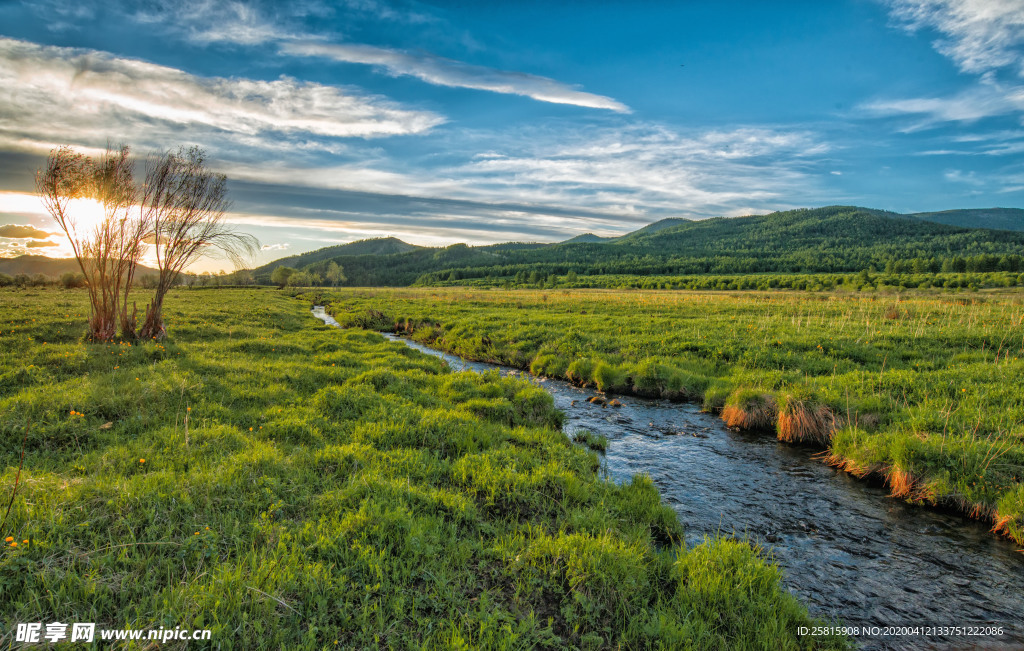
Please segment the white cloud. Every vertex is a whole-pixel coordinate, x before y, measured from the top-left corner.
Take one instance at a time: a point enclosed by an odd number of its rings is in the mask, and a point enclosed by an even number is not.
[[[129,10],[131,18],[143,23],[160,23],[167,29],[197,44],[223,43],[250,46],[292,39],[313,39],[318,38],[302,28],[302,21],[307,18],[319,19],[344,11],[348,22],[368,20],[423,25],[437,23],[438,19],[428,14],[415,11],[408,7],[398,8],[376,0],[346,0],[342,2],[322,2],[318,0],[291,1],[286,3],[269,1],[207,0],[149,0],[140,8]],[[67,0],[49,0],[54,3]]]
[[[741,214],[753,204],[782,206],[787,201],[799,201],[813,191],[812,175],[806,171],[815,156],[825,153],[830,147],[808,132],[790,132],[759,128],[742,128],[690,133],[682,133],[657,125],[636,125],[625,128],[577,131],[569,141],[526,136],[518,151],[510,151],[504,156],[473,160],[449,173],[470,189],[516,197],[519,201],[552,204],[637,215],[686,214],[698,216]]]
[[[267,244],[262,245],[260,248],[261,251],[282,251],[290,248],[290,243],[284,242],[286,243],[279,243],[271,245]]]
[[[1016,65],[1018,75],[1024,76],[1024,0],[888,0],[892,16],[911,30],[926,28],[934,29],[944,36],[933,44],[939,52],[952,59],[962,72],[980,73]]]
[[[627,106],[611,98],[582,91],[552,79],[525,73],[501,70],[466,63],[427,53],[410,53],[398,50],[358,44],[332,44],[308,42],[284,42],[280,49],[282,53],[295,56],[311,56],[328,58],[338,61],[376,66],[395,76],[412,76],[434,85],[474,89],[525,96],[539,101],[610,110],[622,113],[630,112]]]
[[[975,172],[971,171],[966,173],[961,170],[955,169],[951,170],[947,170],[943,176],[947,181],[955,183],[961,183],[975,186],[984,184],[983,180],[977,177]]]
[[[751,214],[760,210],[834,200],[838,197],[819,187],[829,175],[817,158],[830,148],[812,133],[753,128],[681,133],[660,125],[643,124],[616,128],[575,128],[554,132],[536,128],[490,135],[476,150],[463,153],[461,163],[416,173],[391,171],[368,165],[306,168],[235,165],[226,170],[230,178],[261,183],[278,183],[347,192],[365,192],[393,198],[375,203],[341,197],[323,203],[334,217],[355,220],[358,212],[409,215],[439,231],[451,229],[456,212],[463,219],[484,219],[491,228],[491,241],[506,239],[503,219],[513,228],[541,233],[543,228],[566,233],[607,229],[621,232],[665,216],[705,216]],[[472,142],[484,136],[470,133]],[[456,206],[449,202],[466,202],[470,205]],[[303,199],[291,196],[285,202]]]
[[[307,3],[291,2],[279,5],[231,0],[152,0],[138,6],[121,8],[129,17],[142,24],[158,24],[167,31],[197,44],[223,43],[252,46],[287,38],[297,38],[299,33],[290,27],[294,19],[321,12],[321,7]]]
[[[198,4],[203,10],[191,12],[193,16],[198,16],[201,20],[193,20],[189,25],[189,33],[191,40],[199,43],[226,42],[248,45],[255,45],[282,38],[288,38],[294,35],[265,19],[263,15],[250,6],[239,2],[203,2]],[[180,16],[191,9],[187,7],[179,7],[176,13]]]
[[[985,118],[1017,114],[1024,111],[1024,86],[1001,82],[998,76],[1001,70],[1010,67],[1020,76],[1024,77],[1024,0],[885,0],[893,19],[911,32],[930,28],[943,36],[932,44],[938,52],[951,59],[962,72],[980,75],[978,83],[953,96],[882,99],[864,103],[859,107],[868,113],[880,116],[913,115],[923,118],[901,130],[911,132],[946,122],[972,123]]]
[[[161,148],[180,141],[183,126],[188,128],[189,139],[205,144],[218,137],[258,147],[278,145],[283,137],[298,138],[304,135],[318,138],[373,137],[426,132],[444,120],[430,112],[403,109],[387,100],[329,86],[282,77],[272,81],[195,76],[180,70],[96,51],[45,46],[0,37],[0,103],[0,139],[10,146],[37,142],[40,148],[53,141],[97,145],[109,138],[130,140],[133,144]]]
[[[474,65],[424,52],[413,53],[361,44],[330,44],[323,42],[323,37],[304,29],[300,24],[303,17],[333,13],[338,7],[316,2],[265,3],[261,4],[213,0],[186,0],[171,2],[159,0],[130,15],[133,19],[144,24],[158,23],[172,33],[198,44],[224,43],[251,46],[278,42],[280,53],[293,56],[330,58],[334,60],[375,66],[394,76],[411,76],[434,85],[482,90],[499,93],[525,96],[540,101],[629,113],[629,107],[611,98],[582,91],[564,83],[541,76]],[[407,9],[398,10],[377,0],[348,0],[343,3],[349,13],[381,21],[427,24],[438,22],[435,17]],[[343,35],[336,32],[330,35],[336,40]]]
[[[860,108],[870,113],[881,116],[902,115],[912,115],[923,116],[922,120],[907,127],[904,131],[915,131],[942,122],[974,122],[985,118],[1013,114],[1024,111],[1024,86],[1006,85],[998,82],[990,75],[985,75],[978,84],[950,97],[933,97],[887,100],[876,100],[862,104]]]
[[[988,155],[998,156],[1024,154],[1024,141],[1017,141],[1015,142],[1009,142],[995,145],[984,150],[981,153]]]

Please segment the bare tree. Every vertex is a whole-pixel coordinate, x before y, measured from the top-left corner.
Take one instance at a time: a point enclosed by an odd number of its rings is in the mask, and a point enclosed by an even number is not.
[[[127,314],[128,297],[135,271],[143,252],[142,243],[150,229],[147,214],[135,211],[137,192],[133,176],[134,164],[128,147],[114,148],[108,145],[106,153],[96,161],[65,146],[51,151],[46,168],[37,172],[36,181],[37,189],[47,210],[67,236],[88,288],[90,300],[89,338],[98,341],[109,341],[115,338],[119,325],[123,337],[135,338],[135,313]],[[82,198],[97,200],[103,207],[103,217],[97,222],[89,223],[76,213],[71,202]]]
[[[159,274],[154,296],[148,307],[140,334],[141,338],[163,338],[166,333],[162,317],[162,307],[165,296],[185,268],[206,254],[220,254],[232,261],[236,267],[241,267],[245,256],[254,254],[260,244],[253,236],[236,231],[225,222],[224,216],[230,205],[227,195],[226,176],[212,172],[206,167],[204,153],[199,147],[192,147],[154,157],[148,163],[145,183],[140,196],[141,206],[152,226],[150,243],[154,246]]]
[[[136,311],[133,304],[130,316],[128,310],[128,300],[136,269],[144,253],[143,244],[151,229],[150,215],[137,207],[138,190],[134,181],[134,163],[128,147],[122,146],[119,151],[108,150],[93,166],[93,195],[104,206],[104,218],[96,233],[100,236],[94,239],[95,249],[93,257],[104,262],[98,269],[107,275],[106,282],[100,284],[109,295],[106,300],[113,304],[118,317],[122,337],[133,340],[136,336]]]

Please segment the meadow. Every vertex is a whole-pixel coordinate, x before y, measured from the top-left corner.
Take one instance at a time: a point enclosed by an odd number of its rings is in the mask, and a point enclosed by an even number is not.
[[[164,310],[170,338],[133,345],[83,343],[88,306],[83,290],[2,289],[0,295],[1,498],[12,506],[0,529],[0,642],[12,645],[18,622],[94,622],[114,628],[211,628],[211,647],[244,649],[397,648],[843,648],[847,639],[799,637],[796,628],[815,624],[801,604],[780,586],[780,570],[744,541],[720,538],[687,549],[682,542],[682,525],[644,476],[620,486],[598,478],[598,456],[566,438],[549,394],[519,379],[452,371],[439,360],[361,329],[333,330],[309,315],[309,300],[268,289],[171,292]],[[430,294],[353,292],[335,296],[337,316],[382,307],[411,315],[420,308],[454,325],[457,311],[474,307],[465,325],[439,329],[454,348],[473,331],[497,337],[494,304],[449,293],[450,304],[430,308]],[[611,296],[609,301],[525,293],[511,295],[524,305],[515,318],[563,312],[580,325],[555,334],[553,321],[540,321],[531,348],[517,334],[508,355],[524,365],[555,342],[587,341],[590,309],[634,309],[638,297]],[[394,328],[391,320],[360,324]],[[571,299],[586,315],[567,312]]]
[[[507,364],[608,392],[696,401],[734,427],[775,433],[782,440],[826,450],[822,459],[861,477],[885,481],[896,498],[953,509],[989,523],[995,532],[1024,544],[1024,327],[1024,297],[1020,293],[973,292],[969,294],[816,292],[694,292],[618,290],[497,290],[454,288],[339,290],[324,296],[334,317],[344,325],[399,332],[428,345],[472,359]]]

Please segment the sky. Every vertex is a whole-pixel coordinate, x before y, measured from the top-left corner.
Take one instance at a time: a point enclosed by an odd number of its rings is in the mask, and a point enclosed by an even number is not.
[[[1024,0],[860,0],[765,2],[469,2],[423,2],[375,0],[228,2],[208,0],[0,0],[0,256],[70,253],[34,192],[34,174],[54,147],[68,145],[87,154],[101,154],[108,143],[129,145],[139,158],[182,146],[201,145],[211,168],[228,176],[232,207],[225,219],[262,242],[253,264],[358,239],[392,236],[420,245],[564,240],[579,234],[620,235],[669,216],[696,219],[840,204],[904,212],[1024,206]],[[225,269],[227,262],[211,258],[193,270]]]

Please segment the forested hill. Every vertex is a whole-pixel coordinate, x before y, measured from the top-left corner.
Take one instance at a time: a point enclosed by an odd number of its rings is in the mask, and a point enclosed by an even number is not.
[[[422,248],[392,237],[362,240],[345,244],[327,247],[310,252],[287,257],[276,260],[254,270],[255,275],[268,274],[275,268],[279,266],[287,266],[301,268],[317,262],[328,261],[338,257],[343,257],[365,255],[378,256],[391,255],[405,253]]]
[[[965,209],[934,212],[914,213],[907,216],[922,220],[969,228],[982,228],[1020,231],[1024,231],[1024,209],[1010,208],[992,208],[988,209]]]
[[[579,235],[562,242],[562,244],[582,243],[589,242],[607,242],[615,240],[617,238],[609,237],[601,237],[591,233],[587,233]]]
[[[756,216],[700,220],[664,220],[615,240],[566,242],[546,245],[508,244],[474,247],[459,244],[444,248],[421,248],[399,253],[335,256],[352,286],[397,285],[489,277],[523,280],[524,276],[630,274],[713,274],[821,272],[851,272],[869,269],[900,271],[1021,271],[1024,252],[1024,233],[944,225],[894,213],[855,207],[834,206],[825,208],[795,210]],[[330,259],[320,251],[274,262],[258,270],[257,279],[292,259],[306,265]]]

